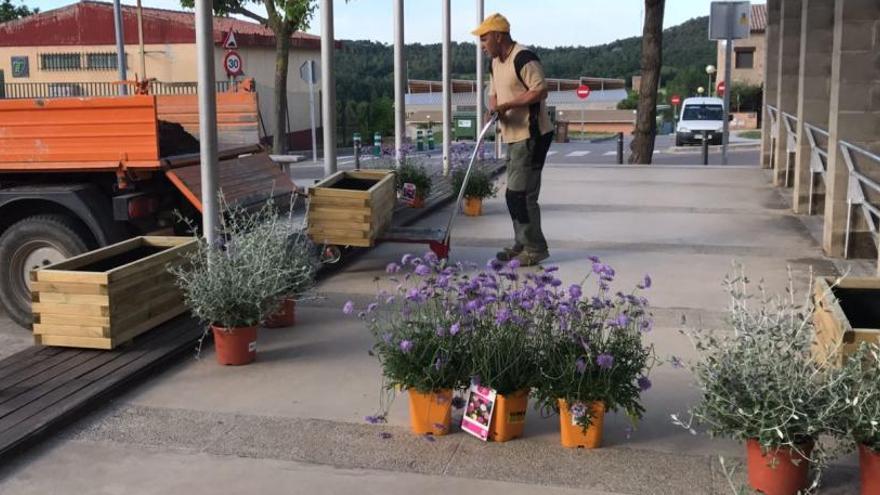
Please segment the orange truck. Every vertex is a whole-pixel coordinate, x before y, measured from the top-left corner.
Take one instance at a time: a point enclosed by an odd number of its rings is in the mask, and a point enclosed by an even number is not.
[[[41,99],[0,100],[0,304],[13,321],[28,328],[32,323],[29,271],[134,236],[150,234],[187,234],[174,212],[198,221],[202,205],[199,164],[197,95],[134,95],[130,96]],[[268,198],[292,194],[296,187],[259,144],[260,127],[256,92],[245,90],[217,94],[219,154],[219,185],[229,203],[247,206],[265,202]]]

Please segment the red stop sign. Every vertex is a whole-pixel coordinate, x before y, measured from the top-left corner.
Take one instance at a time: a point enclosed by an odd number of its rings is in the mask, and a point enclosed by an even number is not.
[[[725,81],[722,81],[717,84],[716,91],[717,95],[723,95],[726,89],[726,86]]]
[[[588,85],[581,85],[577,88],[576,92],[577,96],[581,99],[587,99],[592,91]]]
[[[670,100],[673,105],[679,105],[681,102],[681,97],[678,95],[673,95]]]

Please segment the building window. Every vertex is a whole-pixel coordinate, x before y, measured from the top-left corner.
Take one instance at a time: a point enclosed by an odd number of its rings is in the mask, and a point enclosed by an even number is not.
[[[40,66],[41,70],[52,71],[77,70],[81,69],[82,63],[82,58],[80,53],[56,53],[52,54],[40,54]]]
[[[86,65],[88,70],[114,70],[118,68],[117,60],[117,56],[115,52],[108,52],[104,53],[86,53]]]
[[[48,97],[74,97],[83,96],[82,88],[79,84],[73,83],[50,83],[48,86]]]
[[[737,49],[735,53],[735,69],[750,69],[754,68],[754,58],[755,48],[748,48],[746,49]]]

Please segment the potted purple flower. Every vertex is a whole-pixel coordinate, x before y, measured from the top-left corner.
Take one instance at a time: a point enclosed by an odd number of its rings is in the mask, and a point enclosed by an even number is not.
[[[647,374],[655,361],[653,346],[644,342],[644,334],[652,329],[653,322],[646,308],[649,302],[637,292],[651,286],[651,279],[647,276],[632,293],[613,292],[610,286],[615,274],[614,269],[592,257],[592,273],[598,277],[596,296],[585,296],[581,285],[562,286],[554,274],[555,268],[546,268],[533,277],[541,294],[535,317],[540,323],[536,336],[535,351],[539,369],[535,383],[535,396],[543,408],[560,414],[561,444],[566,447],[598,448],[601,444],[604,412],[623,409],[634,422],[641,418],[644,411],[639,395],[652,386]]]
[[[468,350],[468,339],[455,312],[457,307],[457,291],[453,282],[460,272],[460,267],[448,266],[430,251],[421,258],[408,255],[404,256],[400,264],[390,263],[386,270],[391,276],[389,280],[399,285],[393,293],[383,291],[360,314],[376,340],[370,352],[380,361],[386,390],[392,395],[397,388],[408,391],[411,428],[414,433],[421,434],[444,435],[450,430],[453,390],[466,387],[470,378]],[[385,422],[388,404],[382,404],[382,412],[366,419],[372,423]],[[356,310],[350,301],[344,308],[344,312],[351,314]]]

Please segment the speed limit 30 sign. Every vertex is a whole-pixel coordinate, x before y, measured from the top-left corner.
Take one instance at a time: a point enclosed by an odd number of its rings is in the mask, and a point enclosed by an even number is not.
[[[224,67],[226,72],[228,76],[239,76],[243,74],[243,65],[241,57],[236,51],[230,51],[226,53],[224,60]]]

